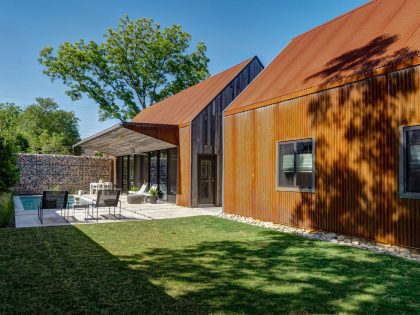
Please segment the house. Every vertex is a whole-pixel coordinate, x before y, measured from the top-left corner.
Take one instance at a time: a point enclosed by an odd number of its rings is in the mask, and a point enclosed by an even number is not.
[[[377,0],[368,3],[294,38],[274,60],[224,112],[224,212],[310,229],[322,230],[373,239],[379,242],[420,248],[420,4],[418,0]]]
[[[115,157],[115,178],[116,186],[127,192],[133,185],[140,186],[145,183],[158,186],[162,194],[162,199],[184,206],[193,207],[200,205],[222,205],[222,178],[223,146],[222,131],[223,111],[262,70],[263,66],[256,56],[241,63],[155,104],[142,111],[130,121],[119,124],[83,140],[76,145],[89,149],[102,152]]]

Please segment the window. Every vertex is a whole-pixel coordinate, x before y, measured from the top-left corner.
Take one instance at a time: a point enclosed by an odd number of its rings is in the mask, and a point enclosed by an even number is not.
[[[401,138],[400,167],[400,196],[404,198],[413,198],[420,199],[420,126],[414,126],[410,127],[402,127]]]
[[[277,142],[277,187],[279,190],[302,191],[314,191],[314,147],[312,138],[304,140],[281,142]]]

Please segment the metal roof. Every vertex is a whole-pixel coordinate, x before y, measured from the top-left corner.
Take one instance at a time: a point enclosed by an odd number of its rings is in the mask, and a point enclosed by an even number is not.
[[[376,0],[338,17],[293,39],[274,60],[254,81],[225,111],[225,115],[274,103],[281,97],[285,99],[293,97],[296,93],[315,87],[322,87],[341,80],[363,74],[378,69],[401,63],[406,60],[418,58],[420,54],[420,0]]]
[[[166,149],[178,146],[178,126],[170,125],[159,125],[136,123],[120,123],[94,135],[84,139],[73,146],[74,147],[79,146],[93,150],[117,156],[133,154],[134,153],[138,154],[158,150]]]
[[[190,122],[221,92],[255,57],[246,60],[189,88],[163,100],[143,110],[136,116],[132,120],[131,122],[182,125]]]

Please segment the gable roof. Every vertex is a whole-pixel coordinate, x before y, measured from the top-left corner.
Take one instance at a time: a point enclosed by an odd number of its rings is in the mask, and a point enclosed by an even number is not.
[[[255,57],[246,60],[230,68],[180,92],[154,104],[143,110],[131,120],[132,122],[139,123],[180,125],[190,123],[216,96],[243,70]]]
[[[317,87],[323,87],[335,82],[401,63],[406,60],[418,58],[420,54],[420,9],[419,0],[374,0],[366,4],[317,27],[293,39],[273,61],[225,111],[226,115],[271,104],[294,97],[300,92]]]

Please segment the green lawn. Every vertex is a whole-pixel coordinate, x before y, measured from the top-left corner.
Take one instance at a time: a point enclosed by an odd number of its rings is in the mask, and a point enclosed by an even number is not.
[[[197,217],[182,219],[88,225],[54,228],[0,229],[0,314],[17,313],[90,313],[156,313],[197,313],[294,314],[321,313],[409,314],[420,313],[420,264],[402,259],[377,254],[370,252],[302,238],[239,223],[211,217]]]

